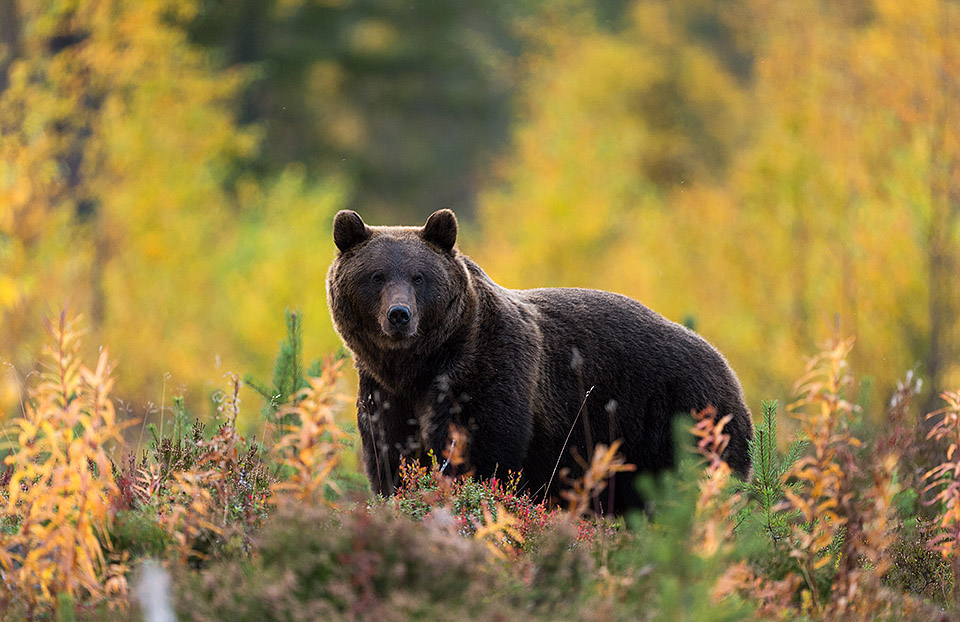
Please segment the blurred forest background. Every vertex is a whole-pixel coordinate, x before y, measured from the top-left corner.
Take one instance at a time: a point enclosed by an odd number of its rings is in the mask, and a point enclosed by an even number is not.
[[[195,406],[204,402],[228,370],[268,376],[288,306],[304,310],[306,354],[315,357],[340,347],[327,314],[323,278],[333,255],[330,218],[339,209],[354,208],[372,224],[419,224],[437,207],[453,207],[464,225],[460,246],[506,287],[587,286],[623,292],[704,334],[726,354],[742,380],[754,412],[762,399],[786,396],[808,353],[835,331],[858,336],[852,367],[873,379],[873,400],[883,400],[908,369],[922,376],[927,397],[960,384],[960,7],[956,0],[871,1],[677,0],[485,0],[0,0],[0,412],[18,411],[21,387],[44,341],[42,318],[66,308],[84,313],[92,346],[109,345],[121,383],[116,391],[139,417],[181,393]]]

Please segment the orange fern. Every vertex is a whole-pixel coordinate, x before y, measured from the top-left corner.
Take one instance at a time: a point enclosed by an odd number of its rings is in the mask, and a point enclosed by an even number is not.
[[[735,524],[731,517],[736,516],[736,510],[742,500],[740,494],[725,495],[732,471],[729,466],[721,457],[731,437],[723,431],[725,426],[732,418],[732,414],[717,418],[713,407],[709,407],[693,415],[697,421],[691,432],[698,438],[697,448],[707,461],[705,472],[699,483],[699,494],[695,510],[696,518],[692,540],[696,543],[694,550],[703,557],[715,556],[731,538]]]
[[[105,445],[112,442],[119,443],[121,430],[110,395],[114,383],[107,353],[103,350],[94,369],[84,367],[79,357],[80,334],[62,313],[58,324],[50,327],[56,345],[45,348],[46,360],[41,382],[31,392],[23,416],[13,421],[18,433],[18,448],[4,460],[14,471],[4,492],[6,516],[15,518],[17,527],[13,533],[0,533],[0,563],[20,597],[32,612],[39,607],[55,607],[59,593],[73,597],[100,597],[104,593],[103,580],[107,565],[105,548],[110,546],[108,531],[112,520],[111,501],[118,491]]]
[[[518,518],[501,505],[497,505],[495,515],[485,503],[483,510],[483,524],[478,527],[474,534],[474,539],[484,542],[490,552],[500,559],[505,559],[508,555],[516,553],[518,545],[522,545],[524,539],[517,526],[519,522]]]
[[[925,473],[923,479],[930,482],[924,489],[924,493],[937,489],[935,496],[925,503],[929,505],[939,504],[941,509],[937,521],[942,532],[928,543],[945,558],[950,560],[954,578],[954,601],[960,606],[960,390],[943,392],[940,396],[947,402],[946,406],[928,414],[927,419],[940,418],[928,434],[928,438],[947,441],[946,455],[942,463]]]
[[[588,512],[592,501],[607,487],[611,478],[621,472],[631,472],[637,470],[635,465],[626,463],[619,451],[621,440],[617,439],[609,447],[603,444],[597,444],[594,450],[591,462],[587,464],[580,456],[576,456],[585,470],[581,478],[571,481],[571,487],[561,492],[561,497],[568,502],[568,511],[575,516],[581,516]]]
[[[791,556],[796,558],[807,587],[807,596],[816,612],[822,609],[814,578],[815,571],[831,562],[833,557],[830,548],[846,520],[838,511],[843,499],[845,474],[839,463],[839,452],[845,447],[858,444],[845,427],[845,419],[856,407],[842,397],[852,381],[847,358],[853,346],[853,338],[831,341],[825,349],[808,362],[805,375],[797,382],[796,391],[801,397],[788,407],[801,422],[803,432],[808,439],[813,450],[812,455],[801,457],[788,474],[805,485],[801,492],[785,489],[786,498],[800,513],[804,524],[793,527],[794,544]]]
[[[334,417],[336,406],[345,399],[336,392],[336,385],[341,373],[341,364],[329,362],[320,377],[308,379],[309,385],[299,393],[295,402],[282,408],[282,415],[295,415],[296,423],[284,425],[284,434],[272,450],[273,458],[291,473],[271,486],[275,493],[292,495],[296,499],[304,501],[322,499],[329,504],[322,494],[325,490],[340,491],[330,477],[339,462],[346,434],[336,425]]]

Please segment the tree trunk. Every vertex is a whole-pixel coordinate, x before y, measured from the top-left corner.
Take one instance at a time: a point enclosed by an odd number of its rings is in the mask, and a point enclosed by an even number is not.
[[[937,69],[940,85],[934,120],[931,160],[931,207],[928,234],[928,277],[929,281],[928,308],[930,331],[930,344],[926,365],[929,387],[925,408],[926,413],[940,406],[939,393],[945,389],[943,376],[947,362],[953,360],[960,350],[957,345],[958,292],[956,288],[957,278],[957,233],[960,217],[960,156],[951,137],[960,134],[960,102],[960,80],[955,73],[957,65],[957,45],[953,37],[957,35],[947,15],[942,15],[939,28],[940,61]]]
[[[18,56],[20,52],[19,46],[20,32],[20,15],[16,0],[0,0],[0,95],[4,92],[8,85],[8,70],[12,60]]]

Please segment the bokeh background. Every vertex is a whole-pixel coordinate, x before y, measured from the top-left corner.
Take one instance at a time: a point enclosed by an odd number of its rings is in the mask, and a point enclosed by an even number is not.
[[[284,329],[284,308],[304,310],[306,355],[320,356],[339,347],[325,304],[324,275],[333,255],[331,217],[338,209],[355,208],[372,224],[420,224],[435,208],[453,207],[463,223],[460,245],[500,283],[509,287],[586,286],[623,292],[705,335],[725,353],[740,376],[755,413],[762,399],[784,398],[818,343],[835,333],[858,336],[851,363],[878,406],[909,369],[923,379],[926,399],[960,383],[960,7],[956,0],[724,0],[484,0],[0,0],[0,410],[16,412],[45,338],[42,319],[63,309],[84,314],[90,349],[107,346],[118,366],[118,393],[134,416],[149,416],[178,393],[202,413],[227,370],[267,377]]]

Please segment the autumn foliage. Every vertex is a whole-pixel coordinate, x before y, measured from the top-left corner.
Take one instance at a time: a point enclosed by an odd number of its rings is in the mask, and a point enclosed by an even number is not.
[[[960,580],[960,500],[960,422],[960,391],[944,392],[942,396],[948,405],[929,414],[927,418],[937,420],[927,437],[947,441],[946,456],[942,463],[925,473],[923,479],[929,482],[923,491],[936,493],[927,503],[943,508],[938,521],[938,526],[941,532],[930,541],[931,546],[950,562],[954,578]],[[960,586],[955,582],[953,594],[954,602],[960,604]]]
[[[442,204],[403,199],[432,186],[467,224],[461,246],[508,287],[591,286],[629,294],[675,320],[692,324],[727,355],[750,396],[783,395],[802,370],[801,362],[838,318],[843,332],[859,336],[852,363],[877,383],[872,399],[893,391],[900,370],[915,368],[926,378],[924,404],[933,411],[938,395],[958,383],[960,298],[952,284],[958,260],[960,13],[952,1],[781,4],[764,0],[630,2],[618,8],[542,0],[518,6],[497,0],[481,19],[463,4],[439,16],[433,3],[414,8],[437,32],[415,29],[386,4],[252,3],[262,9],[233,16],[223,3],[16,0],[0,39],[0,191],[0,403],[7,414],[17,409],[17,379],[30,373],[43,338],[36,317],[66,304],[86,315],[93,340],[110,344],[123,373],[117,395],[137,407],[163,402],[166,389],[186,387],[185,399],[196,407],[210,389],[208,369],[218,358],[251,370],[266,365],[280,324],[277,309],[299,306],[316,321],[305,341],[318,352],[338,348],[320,285],[332,255],[330,217],[343,206],[370,210],[380,224],[417,222]],[[432,102],[429,116],[478,125],[427,130],[435,139],[413,147],[414,128],[429,127],[408,102]],[[475,167],[455,191],[437,163],[463,168],[466,149]],[[462,58],[471,75],[441,69],[440,51]],[[291,58],[285,29],[295,29],[304,58]],[[465,36],[464,23],[483,24],[484,31]],[[248,31],[263,45],[240,45]]]
[[[1,493],[3,523],[16,525],[15,531],[0,534],[0,564],[13,597],[25,601],[28,612],[53,604],[61,593],[74,598],[104,596],[111,588],[123,591],[121,583],[112,582],[109,530],[118,491],[107,447],[118,448],[122,424],[118,422],[110,394],[114,382],[106,350],[101,352],[95,369],[86,368],[78,357],[79,337],[64,314],[50,328],[54,344],[45,350],[45,367],[41,382],[32,389],[23,416],[12,421],[16,450],[5,458],[9,476]]]
[[[292,404],[283,407],[279,413],[280,421],[294,421],[294,423],[282,424],[282,435],[271,451],[276,462],[284,471],[282,480],[274,483],[271,489],[276,493],[288,494],[303,502],[318,501],[328,501],[324,495],[328,486],[333,493],[340,493],[331,476],[345,447],[344,441],[346,434],[336,425],[335,416],[338,405],[344,403],[345,398],[337,392],[337,381],[341,374],[342,361],[336,363],[328,361],[320,376],[308,378],[309,386],[296,395]]]

